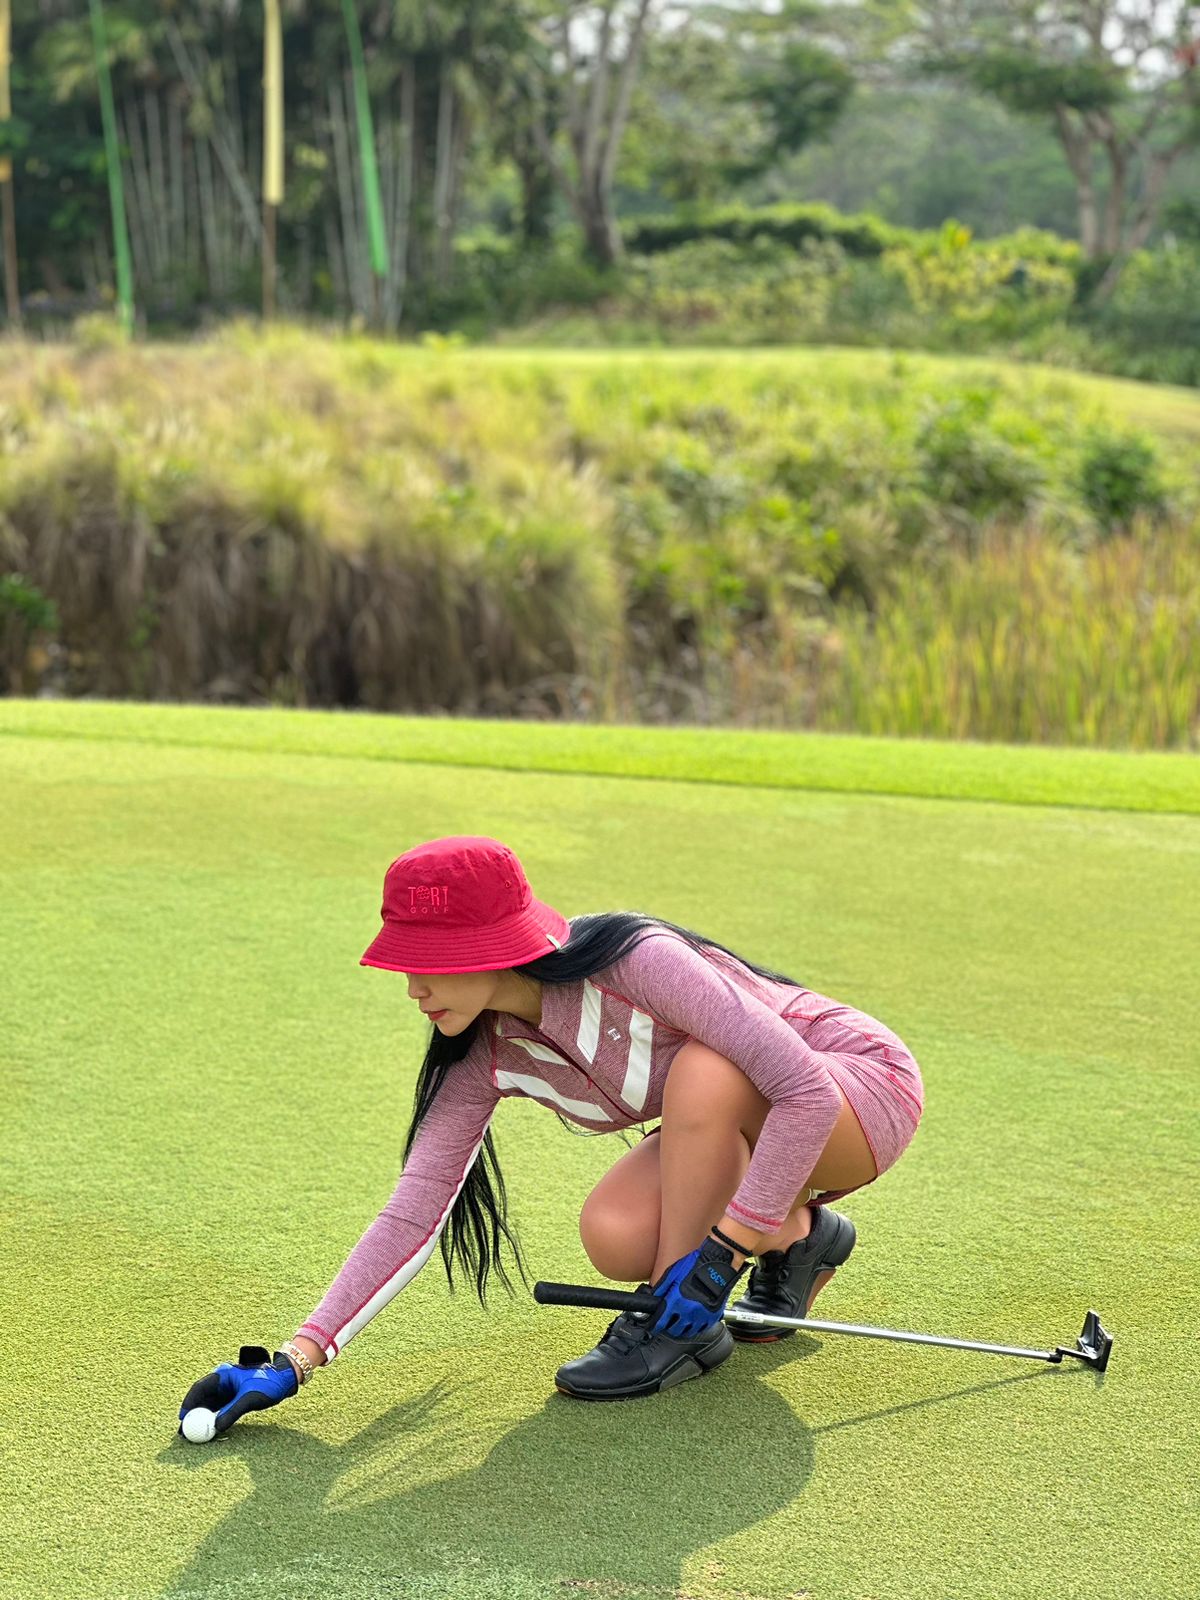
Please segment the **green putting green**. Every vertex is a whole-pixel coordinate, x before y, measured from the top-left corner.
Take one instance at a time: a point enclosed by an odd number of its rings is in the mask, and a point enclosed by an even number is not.
[[[600,729],[308,712],[0,700],[3,1280],[8,1289],[0,1406],[5,1491],[0,1592],[23,1599],[514,1600],[649,1596],[718,1600],[1165,1600],[1194,1592],[1196,1561],[1197,1016],[1200,1012],[1200,769],[1194,757],[699,730]],[[910,1045],[926,1077],[927,1112],[911,1148],[878,1183],[838,1204],[856,1221],[859,1248],[817,1303],[819,1317],[1044,1348],[1073,1343],[1091,1306],[1116,1338],[1109,1372],[816,1333],[737,1352],[711,1375],[646,1400],[584,1405],[554,1392],[555,1366],[593,1345],[610,1313],[537,1306],[528,1292],[448,1295],[439,1254],[298,1396],[199,1447],[176,1436],[176,1412],[189,1383],[248,1342],[274,1346],[307,1316],[394,1186],[425,1034],[402,977],[357,964],[376,931],[385,867],[415,842],[465,831],[492,834],[519,854],[536,894],[566,913],[632,908],[665,916],[883,1020]],[[583,1197],[626,1146],[617,1138],[574,1137],[538,1105],[508,1101],[492,1124],[531,1278],[599,1283],[576,1233]]]

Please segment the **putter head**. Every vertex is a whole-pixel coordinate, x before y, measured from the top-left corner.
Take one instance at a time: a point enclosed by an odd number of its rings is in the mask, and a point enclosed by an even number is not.
[[[1074,1348],[1058,1346],[1055,1353],[1060,1356],[1072,1356],[1091,1366],[1098,1372],[1103,1372],[1107,1367],[1114,1337],[1104,1329],[1096,1312],[1090,1309],[1086,1315],[1083,1327]]]

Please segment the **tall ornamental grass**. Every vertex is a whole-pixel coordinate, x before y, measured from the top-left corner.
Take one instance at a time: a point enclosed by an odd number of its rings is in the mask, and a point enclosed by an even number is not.
[[[872,621],[861,608],[844,608],[822,643],[828,670],[815,675],[818,687],[811,709],[812,726],[833,730],[1132,748],[1195,748],[1200,745],[1200,537],[1195,529],[1162,531],[1138,520],[1132,534],[1076,552],[1020,530],[994,530],[974,557],[955,552],[936,574],[913,567],[900,570],[887,607]]]

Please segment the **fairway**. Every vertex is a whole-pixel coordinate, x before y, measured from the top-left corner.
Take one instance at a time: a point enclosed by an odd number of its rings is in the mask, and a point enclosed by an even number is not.
[[[4,1093],[0,1270],[9,1289],[0,1399],[5,1497],[0,1590],[6,1600],[587,1600],[1182,1600],[1196,1591],[1198,1024],[1200,1008],[1200,779],[1195,757],[751,732],[570,727],[307,712],[0,700],[0,1080]],[[905,1040],[923,1070],[928,1107],[911,1149],[875,1184],[836,1204],[857,1226],[859,1247],[813,1309],[818,1317],[1041,1347],[1073,1342],[1091,1306],[1116,1338],[1108,1372],[814,1333],[737,1352],[709,1376],[644,1400],[587,1405],[554,1393],[554,1368],[594,1345],[610,1313],[536,1305],[528,1292],[448,1295],[439,1254],[300,1395],[200,1447],[176,1436],[178,1407],[190,1383],[248,1342],[275,1347],[309,1314],[394,1187],[426,1033],[401,975],[363,968],[388,863],[420,840],[484,832],[516,850],[535,893],[567,915],[627,908],[664,916],[878,1018]],[[506,1102],[493,1128],[531,1278],[598,1283],[576,1232],[582,1199],[626,1147],[618,1137],[576,1138],[536,1104]]]

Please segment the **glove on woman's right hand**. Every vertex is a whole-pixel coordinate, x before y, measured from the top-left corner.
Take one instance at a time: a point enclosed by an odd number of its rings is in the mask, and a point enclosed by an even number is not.
[[[216,1433],[222,1433],[247,1412],[267,1408],[295,1394],[299,1386],[295,1370],[289,1358],[281,1351],[276,1351],[273,1359],[264,1346],[241,1346],[237,1363],[225,1362],[193,1384],[185,1397],[179,1412],[180,1423],[188,1411],[196,1407],[204,1407],[214,1412]]]

